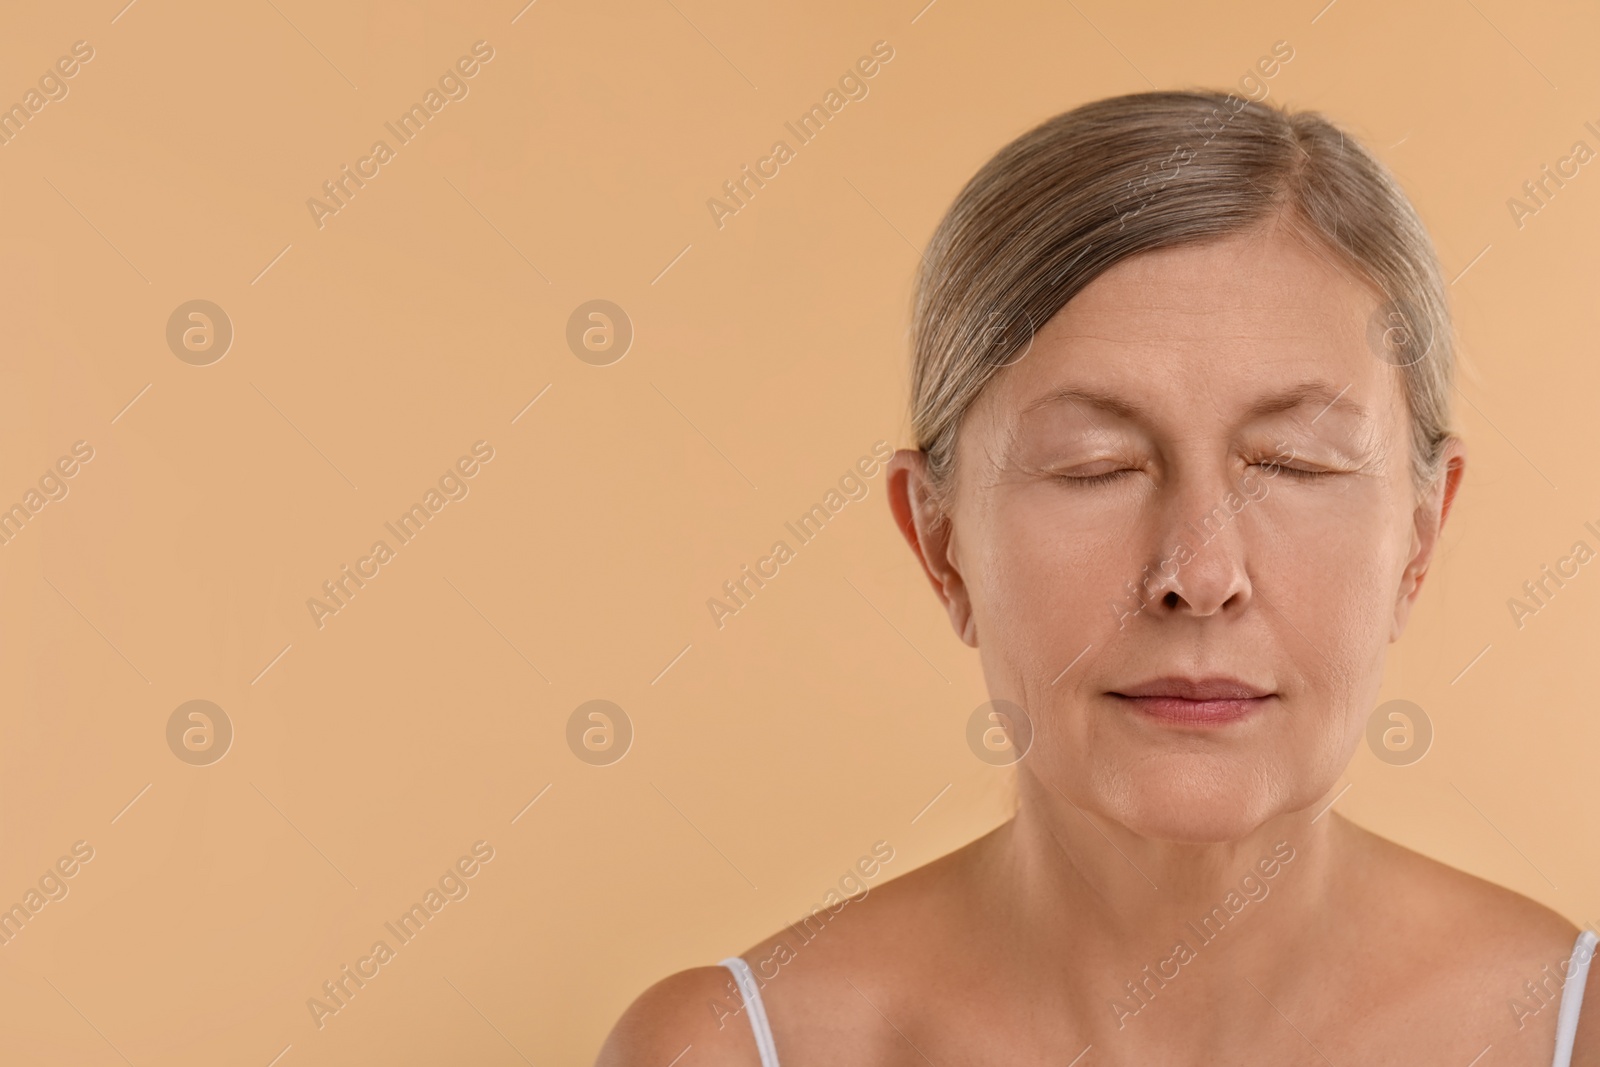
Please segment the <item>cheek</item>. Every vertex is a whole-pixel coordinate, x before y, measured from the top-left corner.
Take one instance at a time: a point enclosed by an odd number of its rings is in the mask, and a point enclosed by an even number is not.
[[[979,550],[969,585],[986,674],[1018,697],[1052,681],[1087,645],[1101,646],[1117,633],[1117,605],[1131,600],[1123,585],[1138,576],[1142,563],[1133,551],[1126,514],[1106,507],[1091,508],[1070,504],[1065,493],[1046,487],[1018,493],[991,511],[977,530]]]
[[[1250,630],[1296,714],[1286,718],[1275,750],[1282,780],[1315,792],[1324,779],[1334,779],[1348,763],[1379,693],[1401,570],[1409,542],[1409,518],[1401,519],[1380,484],[1365,483],[1336,494],[1317,486],[1285,486],[1261,503],[1249,536],[1256,619]]]
[[[1295,487],[1263,502],[1252,550],[1258,561],[1255,577],[1272,630],[1279,634],[1279,646],[1312,675],[1321,676],[1331,693],[1360,688],[1386,648],[1406,549],[1410,541],[1409,523],[1400,517],[1379,484],[1366,482],[1336,494],[1314,487]]]

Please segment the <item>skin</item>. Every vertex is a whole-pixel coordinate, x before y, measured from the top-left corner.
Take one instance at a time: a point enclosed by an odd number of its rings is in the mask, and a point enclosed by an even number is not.
[[[1071,1064],[1299,1064],[1448,1064],[1537,1065],[1551,1062],[1558,1006],[1553,1002],[1519,1023],[1507,1004],[1569,954],[1578,928],[1542,905],[1369,834],[1328,808],[1376,704],[1388,646],[1403,634],[1464,472],[1464,446],[1451,440],[1441,478],[1420,494],[1409,473],[1409,425],[1399,370],[1371,353],[1365,336],[1377,291],[1276,226],[1127,259],[1096,279],[1040,329],[1026,355],[997,374],[968,411],[958,435],[955,486],[942,503],[930,490],[923,453],[901,449],[890,464],[891,510],[962,640],[978,650],[990,695],[1027,708],[1034,739],[1017,768],[1017,815],[963,848],[852,899],[809,937],[787,927],[741,954],[766,977],[763,996],[783,1064]],[[623,1014],[598,1057],[600,1067],[759,1064],[754,1038],[726,969],[700,966],[657,982]],[[1249,718],[1221,727],[1194,728],[1151,719],[1112,693],[1169,674],[1233,675],[1275,694]],[[1600,975],[1588,981],[1573,1064],[1600,1066]],[[1271,414],[1249,416],[1253,404],[1310,381],[1327,393]],[[1205,940],[1190,926],[1232,895],[1236,914]],[[1138,415],[1079,398],[1048,399],[1065,390],[1111,396]],[[1214,514],[1209,541],[1189,528]],[[1129,593],[1150,565],[1145,598]],[[1124,983],[1144,982],[1142,1004]]]

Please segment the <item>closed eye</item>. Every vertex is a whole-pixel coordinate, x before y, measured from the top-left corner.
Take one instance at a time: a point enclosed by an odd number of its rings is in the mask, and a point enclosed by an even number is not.
[[[1107,470],[1106,474],[1098,474],[1088,477],[1066,474],[1056,474],[1056,480],[1080,486],[1108,485],[1113,482],[1120,482],[1125,475],[1138,474],[1138,470],[1133,467],[1122,467],[1116,470]],[[1298,482],[1317,482],[1318,478],[1329,478],[1337,474],[1342,474],[1341,470],[1316,470],[1309,467],[1288,467],[1270,462],[1255,465],[1261,467],[1271,467],[1281,474],[1286,474]]]
[[[1322,470],[1313,470],[1289,467],[1281,465],[1275,465],[1278,472],[1287,473],[1296,480],[1309,481],[1340,473],[1336,471]]]
[[[1074,485],[1086,487],[1110,483],[1136,471],[1131,468],[1123,468],[1098,475],[1086,477],[1063,475],[1055,476],[1060,480]]]
[[[1097,475],[1085,477],[1066,475],[1055,475],[1058,480],[1082,487],[1089,487],[1111,483],[1136,472],[1134,468],[1123,468]],[[1308,469],[1291,467],[1280,464],[1259,464],[1256,466],[1274,466],[1277,472],[1286,473],[1293,479],[1307,482],[1335,475],[1338,471]]]

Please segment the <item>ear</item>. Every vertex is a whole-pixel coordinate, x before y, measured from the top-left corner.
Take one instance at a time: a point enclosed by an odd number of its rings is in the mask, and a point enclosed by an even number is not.
[[[1404,631],[1412,608],[1418,596],[1439,541],[1443,525],[1453,505],[1463,477],[1466,460],[1465,442],[1453,435],[1444,446],[1443,470],[1440,477],[1416,507],[1413,514],[1412,554],[1402,574],[1391,631],[1391,642],[1398,640]]]
[[[927,455],[920,450],[899,449],[888,463],[887,486],[890,506],[897,526],[917,557],[946,610],[956,634],[967,645],[976,648],[978,643],[969,595],[959,569],[953,528],[950,517],[937,504],[928,479]]]

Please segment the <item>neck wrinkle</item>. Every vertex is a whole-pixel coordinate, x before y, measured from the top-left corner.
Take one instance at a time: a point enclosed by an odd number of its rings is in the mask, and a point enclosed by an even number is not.
[[[997,932],[1013,952],[1040,961],[1031,971],[1045,979],[1055,1003],[1078,1006],[1068,1011],[1096,1031],[1113,1020],[1106,1007],[1145,966],[1168,957],[1177,942],[1184,941],[1196,955],[1171,981],[1203,998],[1207,986],[1239,984],[1243,975],[1264,989],[1314,980],[1306,965],[1307,950],[1336,891],[1336,852],[1343,855],[1347,841],[1331,811],[1314,821],[1333,791],[1304,810],[1277,815],[1243,840],[1208,845],[1145,840],[1112,820],[1078,807],[1058,788],[1019,768],[1017,814],[994,841],[998,854],[988,863],[985,894],[996,893],[1001,904],[990,914],[1013,929]],[[1220,906],[1230,918],[1205,941],[1198,924]],[[1257,865],[1264,859],[1278,862],[1274,876],[1265,878]],[[1240,887],[1246,875],[1254,875],[1255,899]],[[1273,849],[1281,841],[1294,850],[1287,862]],[[1235,913],[1227,909],[1229,894],[1243,903]],[[1151,1014],[1164,1013],[1153,1000]]]

